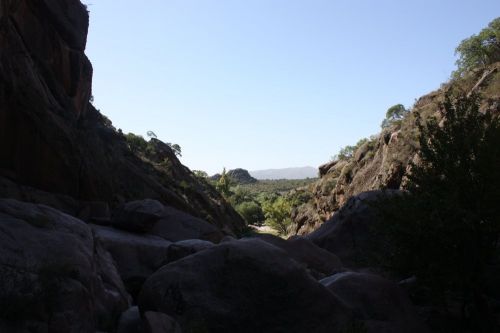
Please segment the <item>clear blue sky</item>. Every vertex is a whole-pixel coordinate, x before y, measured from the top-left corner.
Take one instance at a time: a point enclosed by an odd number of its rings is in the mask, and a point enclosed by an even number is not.
[[[189,167],[213,173],[225,168],[243,167],[250,170],[323,164],[342,147],[379,131],[379,125],[387,108],[398,103],[410,107],[418,97],[437,88],[448,79],[455,62],[454,49],[461,40],[479,31],[500,14],[500,0],[351,1],[341,0],[134,0],[87,0],[91,17],[87,53],[94,67],[93,93],[96,106],[111,119],[117,128],[145,136],[148,130],[154,131],[161,140],[180,144],[183,151],[182,162]]]

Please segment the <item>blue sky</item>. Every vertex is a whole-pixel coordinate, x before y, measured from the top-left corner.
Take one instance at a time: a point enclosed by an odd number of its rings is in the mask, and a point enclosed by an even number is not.
[[[461,40],[479,31],[500,14],[500,0],[459,1],[455,0],[392,1],[302,0],[150,0],[145,1],[87,0],[90,12],[90,24],[87,53],[94,67],[93,93],[96,107],[111,119],[117,128],[145,136],[147,131],[153,130],[161,140],[180,144],[183,152],[182,162],[192,169],[201,169],[211,174],[223,169],[241,167],[251,170],[309,165],[315,167],[325,162],[343,146],[356,143],[358,139],[377,133],[387,108],[398,103],[410,107],[418,97],[437,88],[448,79],[455,66],[454,50]]]

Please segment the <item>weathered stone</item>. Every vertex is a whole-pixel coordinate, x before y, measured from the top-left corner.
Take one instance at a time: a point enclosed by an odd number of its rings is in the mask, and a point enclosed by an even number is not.
[[[378,257],[384,255],[386,249],[377,235],[374,228],[380,219],[373,204],[380,198],[385,195],[395,195],[401,191],[396,190],[388,190],[384,191],[375,191],[365,192],[353,197],[329,220],[320,226],[321,227],[306,237],[321,248],[325,249],[338,256],[344,265],[348,267],[364,267],[372,265],[374,260]]]
[[[102,225],[109,225],[111,222],[111,214],[110,209],[108,203],[100,201],[92,201],[88,202],[80,202],[80,210],[78,216],[78,218],[89,223],[94,223]]]
[[[408,297],[402,289],[397,284],[376,275],[364,273],[344,272],[323,279],[319,281],[336,295],[356,313],[359,321],[363,323],[367,332],[400,333],[398,332],[419,333],[429,332],[426,326],[422,323]]]
[[[129,202],[115,209],[111,223],[112,223],[113,227],[129,231],[143,233],[151,230],[156,222],[160,219],[165,208],[161,203],[156,200],[148,199]]]
[[[157,221],[149,232],[150,233],[174,242],[189,239],[199,239],[206,240],[217,243],[225,236],[218,228],[202,219],[193,216],[172,207],[166,206],[163,211],[161,219]]]
[[[121,314],[116,333],[142,333],[144,332],[142,328],[143,327],[141,317],[137,306],[133,306]]]
[[[145,333],[183,333],[178,323],[171,317],[165,314],[160,312],[146,311],[144,314],[144,319]]]
[[[139,298],[139,307],[142,312],[151,311],[162,312],[174,318],[185,332],[195,331],[216,332],[335,332],[348,321],[350,314],[336,297],[313,279],[299,264],[289,258],[285,252],[274,246],[258,239],[246,239],[223,243],[164,266],[146,281]]]
[[[97,329],[110,330],[120,313],[129,306],[129,298],[109,254],[94,240],[91,229],[84,222],[46,206],[23,203],[15,200],[0,199],[0,310],[0,320],[27,328],[33,325],[40,328],[34,331],[75,332],[91,332]]]
[[[192,239],[190,240],[185,240],[176,242],[171,244],[168,249],[168,262],[172,262],[180,259],[195,253],[205,250],[214,246],[212,242],[196,239]]]
[[[136,298],[145,280],[161,267],[168,262],[169,247],[172,243],[160,237],[149,235],[139,235],[116,229],[109,227],[92,225],[96,239],[107,249],[112,256],[122,279],[129,293]]]
[[[265,235],[264,234],[257,237],[271,244],[280,248],[286,252],[289,257],[302,264],[309,271],[311,275],[318,279],[335,273],[341,270],[342,266],[339,258],[333,254],[317,246],[309,240],[305,238],[296,236],[286,240],[269,234]]]

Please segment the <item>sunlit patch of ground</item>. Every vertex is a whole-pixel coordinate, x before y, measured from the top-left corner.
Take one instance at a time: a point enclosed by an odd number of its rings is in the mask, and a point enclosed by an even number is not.
[[[279,236],[276,230],[266,225],[258,226],[251,225],[250,228],[255,232],[261,234],[269,234],[277,236]]]

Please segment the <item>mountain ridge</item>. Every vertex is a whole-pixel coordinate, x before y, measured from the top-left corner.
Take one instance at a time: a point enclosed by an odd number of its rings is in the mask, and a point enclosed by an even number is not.
[[[316,178],[318,175],[318,169],[310,166],[306,166],[302,167],[295,167],[279,168],[275,168],[256,170],[249,171],[250,175],[255,178],[259,180],[266,180],[289,179],[297,179]]]

